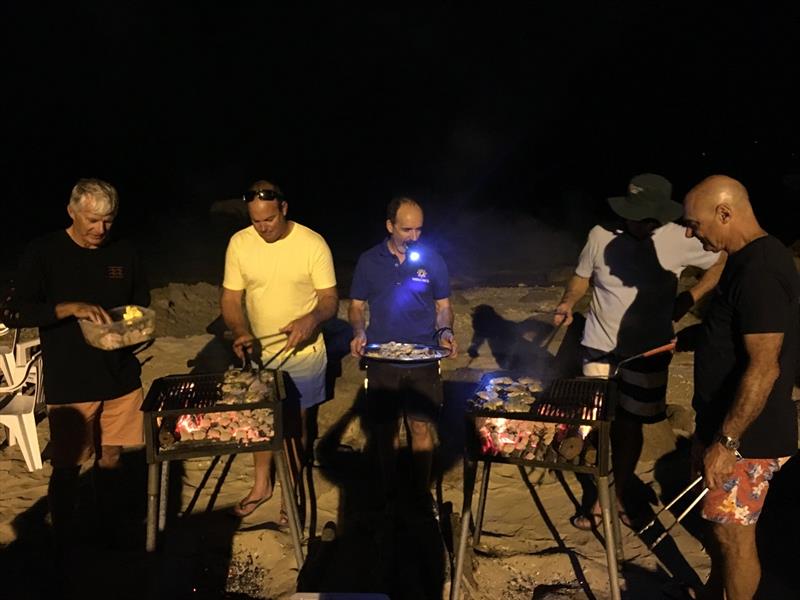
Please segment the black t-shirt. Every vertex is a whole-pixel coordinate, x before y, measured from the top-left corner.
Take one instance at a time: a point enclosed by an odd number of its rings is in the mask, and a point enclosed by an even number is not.
[[[56,319],[54,306],[63,302],[85,302],[99,305],[107,309],[128,304],[147,306],[150,301],[149,289],[136,253],[128,242],[112,240],[96,250],[79,247],[64,230],[37,239],[29,245],[21,261],[11,305],[9,324],[18,327],[39,327],[44,363],[44,389],[48,405],[106,400],[122,396],[140,387],[140,364],[129,348],[106,352],[86,344],[76,318]]]
[[[797,450],[797,416],[791,397],[795,367],[797,363],[800,281],[790,253],[775,237],[765,236],[753,241],[729,257],[702,327],[695,356],[695,390],[693,405],[697,413],[697,433],[701,440],[709,444],[720,427],[733,401],[748,361],[743,338],[745,334],[782,332],[784,336],[780,357],[780,375],[774,385],[763,410],[742,436],[740,451],[743,456],[751,458],[764,458],[793,455]]]

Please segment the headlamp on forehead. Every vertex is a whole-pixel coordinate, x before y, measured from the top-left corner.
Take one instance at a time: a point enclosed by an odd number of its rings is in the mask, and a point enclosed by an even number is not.
[[[263,190],[250,190],[244,193],[242,197],[243,201],[248,202],[248,203],[256,199],[268,201],[278,200],[279,201],[283,201],[284,195],[279,191],[271,189],[265,189]]]

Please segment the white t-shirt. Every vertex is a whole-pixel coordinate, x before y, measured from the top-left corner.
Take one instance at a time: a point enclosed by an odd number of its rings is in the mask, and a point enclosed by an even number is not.
[[[226,252],[223,286],[233,291],[245,290],[246,308],[253,335],[257,337],[273,334],[292,321],[310,312],[316,307],[318,300],[315,290],[334,287],[336,282],[331,252],[323,237],[301,224],[293,223],[293,227],[288,236],[273,243],[266,242],[251,225],[232,236]],[[285,341],[284,337],[265,339],[263,357],[267,361],[280,349]],[[296,356],[314,352],[324,354],[324,340],[319,333],[316,338],[297,352]]]
[[[668,223],[654,231],[650,238],[639,240],[619,230],[613,231],[598,225],[591,230],[575,271],[578,276],[590,279],[593,287],[590,307],[583,334],[582,345],[608,352],[613,351],[622,356],[631,356],[669,342],[675,334],[672,325],[672,314],[679,276],[686,267],[691,266],[707,269],[717,262],[720,254],[705,251],[698,239],[685,237],[685,228],[673,223]]]

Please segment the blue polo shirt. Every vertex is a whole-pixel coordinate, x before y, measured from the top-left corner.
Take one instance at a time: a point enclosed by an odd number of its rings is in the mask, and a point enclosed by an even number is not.
[[[421,254],[419,261],[412,262],[408,257],[401,265],[388,248],[386,239],[360,255],[355,269],[350,292],[350,298],[365,301],[369,304],[369,322],[366,333],[368,343],[383,343],[391,341],[410,343],[433,344],[436,327],[435,300],[448,298],[450,294],[448,270],[442,257],[429,246],[416,245],[415,250]]]

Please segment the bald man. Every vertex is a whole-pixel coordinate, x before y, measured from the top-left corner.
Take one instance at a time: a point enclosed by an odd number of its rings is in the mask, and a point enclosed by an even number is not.
[[[696,413],[695,464],[710,491],[703,500],[703,517],[711,522],[715,545],[711,548],[712,570],[702,597],[735,600],[752,599],[761,576],[754,527],[763,506],[770,478],[797,449],[797,418],[791,395],[798,349],[798,299],[800,295],[800,279],[787,249],[758,224],[744,185],[729,177],[716,175],[703,180],[687,194],[684,204],[685,235],[697,238],[707,250],[726,251],[729,257],[701,330],[695,355],[695,392],[693,403]]]

